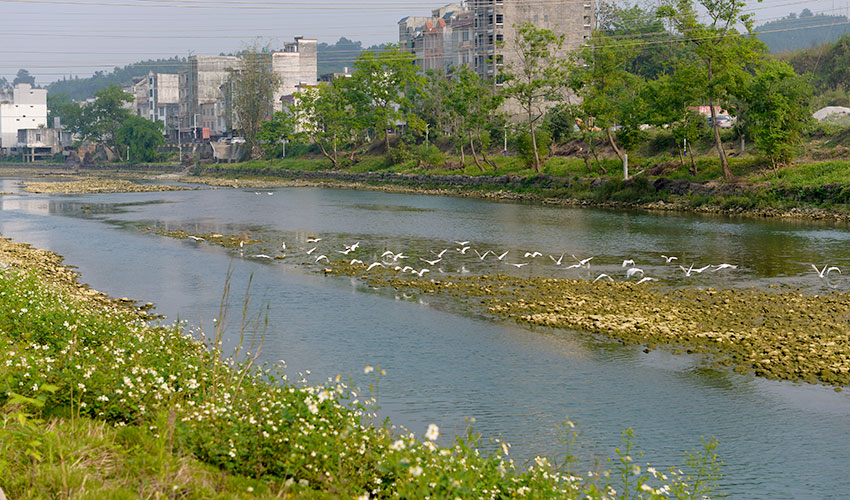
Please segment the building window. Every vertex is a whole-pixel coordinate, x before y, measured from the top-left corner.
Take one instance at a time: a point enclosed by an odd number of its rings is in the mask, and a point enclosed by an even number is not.
[[[492,45],[493,43],[493,35],[488,35],[488,45]]]
[[[492,25],[494,20],[493,14],[489,14],[488,17],[488,25]]]
[[[496,41],[499,42],[503,42],[503,34],[496,34]]]
[[[496,24],[498,25],[502,25],[503,23],[503,14],[496,14]]]
[[[500,65],[503,63],[503,55],[499,54],[497,54],[496,57],[496,63]]]
[[[468,41],[469,39],[469,33],[468,31],[464,31],[462,35],[462,40],[464,41]]]
[[[533,18],[533,23],[535,24],[539,22],[539,17],[536,13]]]
[[[40,142],[41,140],[41,134],[38,134],[37,132],[36,137],[36,142]]]
[[[548,22],[549,20],[549,16],[548,14],[544,14],[544,22]]]

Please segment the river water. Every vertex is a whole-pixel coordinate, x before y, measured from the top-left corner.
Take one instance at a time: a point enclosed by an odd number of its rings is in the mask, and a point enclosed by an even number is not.
[[[665,286],[799,288],[813,294],[850,289],[850,275],[820,279],[810,265],[834,265],[850,271],[850,230],[842,225],[548,207],[457,198],[309,188],[253,189],[207,189],[179,192],[80,195],[41,195],[20,192],[19,179],[0,179],[0,215],[0,235],[59,253],[82,274],[81,280],[111,295],[156,303],[158,313],[209,329],[218,312],[229,266],[232,270],[228,342],[238,329],[243,292],[251,275],[251,312],[267,309],[269,326],[261,359],[286,361],[289,373],[318,383],[339,373],[364,388],[374,381],[362,368],[375,364],[388,371],[376,386],[382,415],[420,435],[431,422],[442,427],[441,445],[465,431],[470,416],[486,447],[491,437],[512,443],[511,455],[521,463],[536,455],[556,455],[562,451],[556,424],[569,417],[582,433],[576,451],[587,463],[612,456],[622,430],[632,426],[643,459],[662,469],[682,462],[686,452],[700,446],[700,436],[717,437],[723,462],[721,490],[733,498],[846,498],[850,493],[850,394],[819,386],[762,380],[704,368],[699,359],[625,346],[573,332],[524,328],[463,314],[429,297],[407,296],[392,290],[374,290],[351,278],[323,277],[313,260],[320,252],[337,259],[345,245],[361,242],[355,255],[369,264],[386,249],[408,255],[403,265],[430,268],[433,276],[461,270],[594,279],[601,272],[624,280],[622,260],[630,259]],[[259,242],[237,252],[198,241],[167,238],[149,231],[151,227],[203,233],[243,234]],[[739,268],[685,276],[677,264],[697,267],[725,262]],[[593,256],[590,268],[565,270],[551,261],[564,253],[563,264]],[[448,247],[443,261],[432,266],[419,260]],[[509,252],[501,262],[490,256],[481,261],[473,251]],[[273,261],[256,255],[279,255],[282,241],[287,242],[287,258]],[[470,250],[461,256],[458,241],[469,241]],[[524,258],[529,251],[542,251],[543,257]],[[679,257],[668,265],[660,255]],[[310,236],[322,237],[320,243],[307,243]],[[516,269],[506,263],[531,263]]]

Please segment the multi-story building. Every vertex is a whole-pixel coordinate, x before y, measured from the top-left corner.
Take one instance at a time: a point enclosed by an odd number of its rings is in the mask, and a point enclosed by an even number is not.
[[[47,90],[34,88],[30,84],[19,83],[13,89],[0,90],[0,152],[8,153],[18,145],[18,130],[23,129],[47,128]]]
[[[518,35],[517,27],[529,22],[540,28],[545,28],[565,37],[564,52],[577,48],[589,38],[595,21],[594,16],[593,0],[468,0],[468,7],[474,12],[474,70],[483,78],[493,78],[497,76],[500,67],[517,63],[518,57],[514,46]]]
[[[308,86],[313,86],[317,84],[317,40],[300,37],[295,37],[295,41],[286,43],[283,51],[276,51],[272,53],[272,69],[279,77],[280,83],[273,96],[274,110],[279,112],[282,108],[282,99],[295,93],[299,87]]]
[[[416,64],[423,70],[442,70],[448,72],[453,68],[466,64],[483,78],[490,79],[498,76],[499,67],[516,62],[517,58],[514,43],[516,39],[518,26],[529,22],[540,28],[546,28],[565,36],[564,52],[578,47],[588,39],[595,21],[594,16],[593,0],[468,0],[462,4],[449,4],[433,11],[431,17],[407,17],[399,21],[399,41],[402,48],[412,53],[416,59]]]
[[[232,71],[240,69],[242,65],[241,58],[233,56],[190,56],[186,68],[180,71],[178,78],[178,88],[179,104],[178,108],[180,140],[184,141],[203,138],[204,134],[215,135],[222,135],[225,131],[218,127],[223,121],[216,113],[216,102],[221,99],[221,85],[228,81]]]
[[[137,115],[152,121],[158,121],[163,123],[165,135],[175,139],[176,130],[178,126],[179,97],[178,74],[156,73],[152,72],[135,80],[132,93],[135,97],[134,111]]]

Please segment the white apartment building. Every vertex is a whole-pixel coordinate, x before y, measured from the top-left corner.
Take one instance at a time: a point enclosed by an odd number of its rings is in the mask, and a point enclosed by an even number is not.
[[[18,129],[36,129],[42,127],[47,127],[47,90],[33,88],[28,84],[18,84],[12,89],[0,90],[0,150],[7,152],[18,146]]]

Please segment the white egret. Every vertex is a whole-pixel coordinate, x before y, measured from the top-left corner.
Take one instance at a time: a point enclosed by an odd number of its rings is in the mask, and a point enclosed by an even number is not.
[[[420,260],[427,263],[432,266],[436,265],[436,264],[442,260],[442,258],[440,258],[433,260],[428,260],[420,257]]]
[[[525,258],[532,257],[530,258],[535,258],[542,255],[543,254],[537,251],[532,251],[534,252],[526,252],[524,255]]]
[[[640,274],[642,277],[644,273],[645,272],[641,269],[636,267],[630,267],[626,272],[626,278],[630,278],[636,274]]]
[[[463,255],[465,255],[467,252],[471,247],[469,246],[464,246],[461,248],[456,248],[456,252],[457,251]]]
[[[324,261],[329,263],[329,260],[326,255],[323,254],[316,257],[315,261],[317,264],[320,260],[324,259]]]
[[[634,260],[628,259],[627,260],[623,260],[622,265],[622,267],[632,266],[636,265],[635,264]]]
[[[498,255],[496,256],[499,261],[502,261],[506,256],[509,252],[510,251],[506,251],[500,255]]]
[[[610,281],[615,281],[610,276],[604,273],[602,273],[593,280],[593,283],[601,279],[606,278]]]
[[[412,271],[412,274],[414,274],[421,278],[425,273],[430,272],[430,270],[426,268],[424,268],[419,271]]]
[[[571,256],[578,262],[580,266],[584,266],[589,268],[589,262],[595,257],[591,257],[584,259],[579,259],[574,255]]]
[[[715,267],[714,272],[717,272],[724,269],[737,269],[737,267],[739,266],[726,263],[723,263]]]
[[[489,250],[486,251],[482,254],[477,251],[478,250],[473,249],[473,250],[478,256],[480,260],[484,260],[488,254],[493,253]]]
[[[350,265],[360,264],[361,266],[363,263],[363,261],[358,259],[353,259],[350,261]]]
[[[381,267],[385,267],[385,265],[383,263],[379,262],[374,262],[367,267],[367,271],[370,271],[374,268],[379,266]]]
[[[562,262],[563,258],[565,254],[563,252],[560,257],[556,260],[554,256],[550,255],[549,254],[549,258],[553,261],[556,266],[560,266]]]
[[[204,238],[196,236],[191,235],[188,237],[196,241],[205,241]]]
[[[505,263],[512,266],[513,266],[517,268],[520,268],[524,266],[528,265],[527,261],[526,263]]]
[[[312,237],[307,237],[306,242],[309,243],[317,243],[323,239],[321,238],[310,236]]]
[[[469,241],[454,241],[454,243],[462,247],[467,245],[471,242]]]
[[[834,266],[827,268],[827,265],[824,265],[823,269],[819,270],[814,264],[811,264],[812,267],[816,272],[820,278],[827,278],[830,272],[835,271],[839,272],[841,275],[841,270],[837,267]]]
[[[273,258],[265,254],[256,254],[251,256],[254,258],[258,258],[271,259]]]
[[[309,255],[313,253],[317,248],[318,247],[314,247],[308,250],[307,250],[306,254]]]
[[[678,260],[678,258],[674,256],[670,256],[662,255],[660,256],[665,259],[668,264],[672,261],[674,260]]]
[[[657,279],[656,278],[648,277],[648,276],[640,279],[636,284],[642,284],[651,281],[657,281]]]

